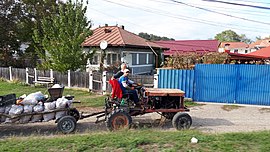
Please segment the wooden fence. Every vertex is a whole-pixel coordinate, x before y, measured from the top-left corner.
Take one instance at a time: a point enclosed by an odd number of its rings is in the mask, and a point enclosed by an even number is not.
[[[39,77],[49,77],[54,78],[55,82],[63,85],[69,88],[73,87],[80,88],[86,88],[90,91],[103,93],[111,91],[111,87],[108,82],[111,77],[114,74],[105,72],[102,73],[90,71],[91,72],[76,72],[68,70],[66,73],[61,73],[56,71],[48,70],[40,70],[28,68],[24,69],[8,67],[0,67],[0,78],[3,78],[11,81],[16,80],[27,83],[28,84],[34,84],[34,81]],[[154,76],[148,75],[130,75],[129,78],[135,82],[144,84],[147,87],[154,87]]]

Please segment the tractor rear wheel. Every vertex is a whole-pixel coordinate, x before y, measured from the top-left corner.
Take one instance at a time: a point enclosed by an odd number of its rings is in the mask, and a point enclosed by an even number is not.
[[[175,127],[178,131],[179,130],[189,129],[192,123],[192,118],[186,113],[177,112],[179,113],[175,114],[172,120],[172,124],[174,128]]]
[[[118,110],[117,111],[113,111],[107,118],[106,123],[107,128],[111,131],[118,130],[122,129],[127,128],[129,129],[131,125],[132,121],[132,119],[130,115],[125,112]]]

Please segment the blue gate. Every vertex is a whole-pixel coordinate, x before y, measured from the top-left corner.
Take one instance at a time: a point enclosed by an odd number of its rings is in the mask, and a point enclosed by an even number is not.
[[[270,88],[269,90],[270,82],[270,66],[266,65],[221,65],[209,64],[211,65],[198,64],[195,68],[195,83],[196,85],[194,97],[193,99],[196,101],[213,102],[232,103],[247,104],[266,105],[270,105]]]
[[[159,69],[158,82],[158,88],[173,88],[180,89],[184,91],[185,91],[185,97],[189,98],[193,98],[194,92],[194,70],[182,70],[164,69]]]

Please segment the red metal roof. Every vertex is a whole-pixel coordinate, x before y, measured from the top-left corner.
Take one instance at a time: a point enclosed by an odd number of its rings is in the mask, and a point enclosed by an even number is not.
[[[258,60],[259,58],[259,60],[263,59],[267,58],[266,57],[258,55],[254,55],[249,53],[250,54],[245,54],[233,53],[229,52],[228,54],[230,55],[230,59],[233,60],[243,59],[252,60]]]
[[[270,39],[265,39],[261,40],[257,40],[256,42],[250,44],[249,47],[250,48],[255,48],[257,46],[262,47],[266,47],[270,46]]]
[[[221,42],[219,47],[221,48],[225,48],[225,44],[229,44],[228,49],[241,48],[248,48],[249,46],[249,45],[243,42]]]
[[[269,47],[263,48],[254,52],[249,53],[248,55],[252,55],[259,56],[266,58],[270,58],[270,45]]]
[[[177,52],[181,52],[179,53],[186,52],[190,52],[203,53],[201,54],[208,52],[217,52],[218,50],[219,42],[216,40],[179,40],[175,41],[156,41],[157,44],[167,48],[170,48],[170,50],[166,51],[164,51],[164,55],[171,55]]]
[[[151,47],[156,48],[167,49],[165,48],[152,42],[146,40],[133,33],[127,31],[120,27],[116,26],[105,26],[103,27],[98,28],[94,30],[93,29],[93,34],[84,41],[83,46],[99,46],[99,45],[102,40],[106,40],[108,42],[108,46],[116,46],[135,47],[145,47],[149,48],[148,43]]]

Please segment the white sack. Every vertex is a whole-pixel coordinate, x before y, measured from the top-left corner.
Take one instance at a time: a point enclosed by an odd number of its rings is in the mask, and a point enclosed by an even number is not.
[[[24,112],[22,113],[32,113],[33,111],[33,105],[25,105],[24,108]],[[30,120],[32,116],[33,115],[28,115],[30,116],[24,116],[20,118],[20,123],[28,123]]]
[[[43,114],[43,121],[49,121],[54,119],[55,115],[55,113],[49,113],[47,114]]]
[[[65,111],[59,111],[61,112],[56,112],[56,116],[55,114],[56,120],[66,115],[67,112]]]
[[[68,101],[69,100],[64,97],[61,98],[58,98],[56,102],[56,107],[57,109],[66,108],[66,106]]]
[[[32,93],[30,94],[26,97],[25,97],[21,103],[21,104],[26,105],[36,105],[37,104],[39,100],[43,100],[45,97],[40,91],[38,92]]]
[[[13,116],[11,115],[17,115],[22,113],[23,111],[23,106],[19,105],[12,105],[10,110],[9,111],[9,115]],[[19,120],[19,118],[12,119],[8,118],[7,117],[5,122],[8,123],[12,122],[13,123]]]
[[[44,111],[44,107],[42,102],[40,102],[35,106],[33,107],[33,111],[36,112],[40,112]],[[33,115],[31,121],[32,122],[37,122],[41,121],[42,117],[42,114],[38,115]]]
[[[54,110],[56,106],[56,102],[54,101],[52,102],[50,102],[44,103],[44,111],[47,111]]]

